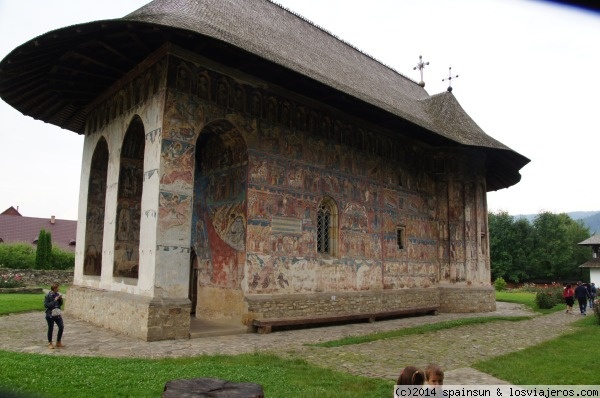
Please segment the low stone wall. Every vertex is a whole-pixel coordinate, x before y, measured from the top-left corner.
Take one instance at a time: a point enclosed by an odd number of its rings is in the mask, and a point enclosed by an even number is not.
[[[407,289],[366,292],[349,292],[281,295],[250,295],[245,297],[248,303],[249,318],[280,318],[346,314],[353,313],[362,313],[381,312],[406,309],[420,308],[439,305],[439,294],[437,288],[428,288],[426,289]]]
[[[0,274],[10,273],[15,274],[20,274],[25,285],[28,286],[40,286],[48,288],[55,282],[63,286],[69,286],[73,283],[74,273],[72,270],[44,270],[20,269],[0,268]]]
[[[381,312],[408,309],[415,309],[434,306],[438,306],[440,312],[451,313],[490,312],[495,311],[495,293],[493,287],[449,286],[439,286],[434,288],[388,290],[369,292],[350,292],[290,295],[286,296],[278,295],[249,295],[245,298],[248,304],[248,313],[244,318],[246,324],[250,319],[273,318],[306,317],[341,314]]]
[[[451,313],[489,312],[496,311],[495,291],[492,286],[483,287],[455,286],[438,286],[440,297],[440,312]]]
[[[119,292],[76,286],[72,286],[68,291],[67,299],[65,305],[65,313],[94,324],[109,329],[147,341],[152,341],[172,339],[189,339],[190,325],[190,314],[191,304],[189,300],[151,298]]]

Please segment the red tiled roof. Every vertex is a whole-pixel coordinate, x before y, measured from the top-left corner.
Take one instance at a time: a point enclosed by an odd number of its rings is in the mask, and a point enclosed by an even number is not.
[[[16,209],[12,206],[5,210],[4,212],[0,213],[2,215],[7,215],[22,216],[17,209]]]
[[[52,245],[60,248],[64,250],[75,251],[75,245],[77,225],[77,221],[71,220],[54,219],[53,223],[51,218],[42,218],[26,217],[18,215],[9,215],[5,212],[0,215],[0,242],[9,243],[25,243],[34,244],[38,237],[40,230],[44,229],[51,234]]]

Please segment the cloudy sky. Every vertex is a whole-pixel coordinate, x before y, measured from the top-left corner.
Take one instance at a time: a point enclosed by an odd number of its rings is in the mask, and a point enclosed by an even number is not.
[[[532,161],[521,170],[522,181],[513,187],[488,194],[489,211],[507,211],[511,214],[534,214],[542,211],[563,212],[600,210],[599,154],[600,150],[600,108],[598,98],[600,91],[600,15],[547,2],[519,0],[282,0],[277,2],[413,80],[420,81],[418,70],[414,70],[420,55],[430,64],[424,68],[425,89],[432,95],[445,90],[451,66],[453,92],[467,113],[490,135]],[[17,207],[24,216],[76,219],[77,213],[83,138],[74,133],[24,116],[0,99],[0,212],[11,206]],[[121,17],[145,4],[148,0],[114,0],[92,1],[70,0],[0,0],[0,60],[17,46],[47,31],[78,23]]]

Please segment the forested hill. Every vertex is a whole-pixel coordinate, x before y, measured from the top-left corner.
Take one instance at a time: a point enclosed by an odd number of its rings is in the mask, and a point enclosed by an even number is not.
[[[591,234],[600,233],[600,211],[577,211],[565,213],[574,220],[581,220],[586,227],[589,227]],[[528,214],[526,215],[521,214],[513,216],[516,218],[524,218],[531,222],[539,215],[537,214]]]

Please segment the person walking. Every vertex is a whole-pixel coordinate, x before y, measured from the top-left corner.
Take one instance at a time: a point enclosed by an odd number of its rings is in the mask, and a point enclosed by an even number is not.
[[[586,315],[586,309],[588,304],[589,294],[587,288],[583,285],[581,281],[578,281],[577,286],[575,289],[575,296],[578,301],[579,306],[581,315]]]
[[[597,289],[594,282],[592,282],[589,286],[589,292],[590,296],[589,301],[589,308],[592,309],[593,309],[596,296],[597,296]]]
[[[48,342],[48,348],[53,349],[56,347],[61,348],[65,346],[61,342],[64,329],[64,324],[60,307],[63,305],[63,300],[62,296],[59,292],[59,283],[55,283],[51,285],[51,289],[44,298],[44,305],[46,309],[45,316],[48,326],[47,334]],[[56,345],[53,345],[53,335],[54,323],[58,326]]]
[[[573,314],[574,296],[574,291],[571,284],[567,284],[563,291],[563,297],[565,301],[567,308],[566,313],[569,314]]]

